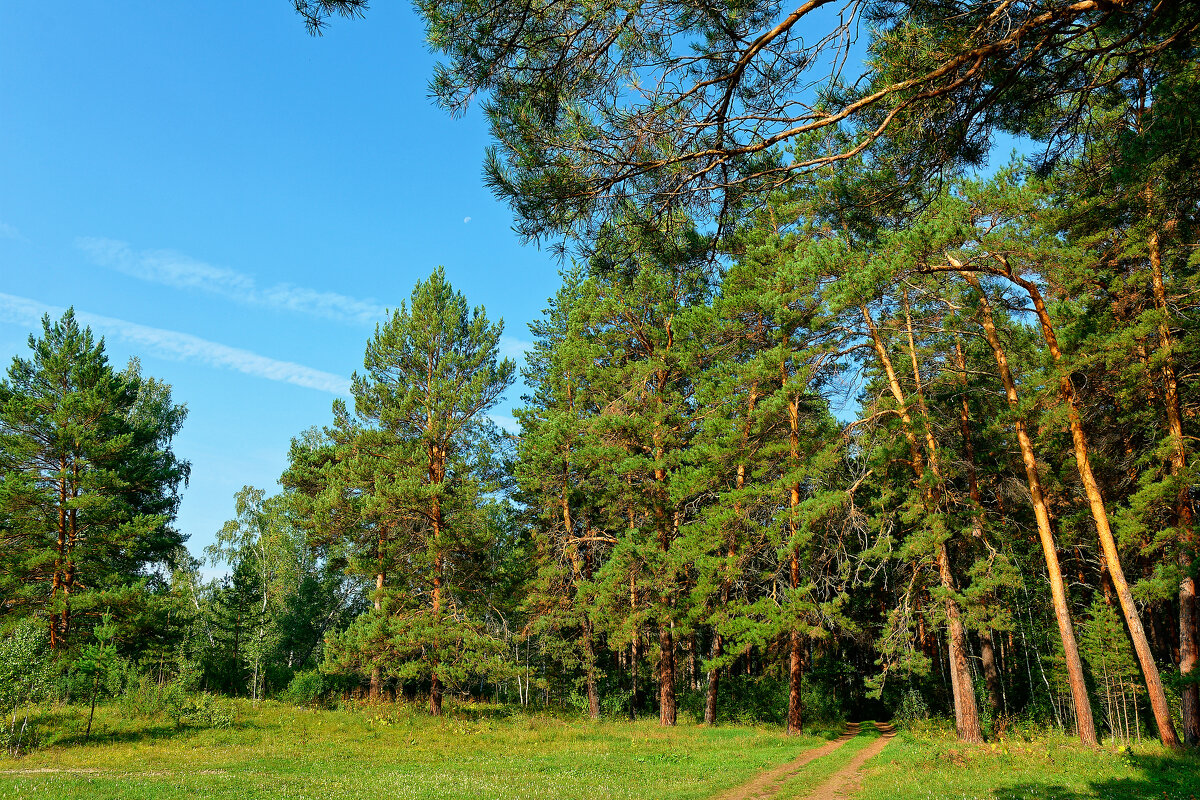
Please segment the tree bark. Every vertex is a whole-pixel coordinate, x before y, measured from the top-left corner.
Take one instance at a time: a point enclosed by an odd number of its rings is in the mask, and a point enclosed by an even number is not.
[[[594,626],[585,608],[583,618],[584,652],[586,663],[586,685],[590,718],[595,720],[600,718],[600,709],[596,673],[596,661],[594,639]],[[590,581],[592,576],[592,563],[589,545],[584,545],[583,561],[584,565],[584,578]]]
[[[1052,602],[1064,653],[1080,737],[1085,744],[1092,746],[1098,744],[1082,665],[1070,615],[1065,585],[1032,443],[1025,421],[1020,412],[1018,395],[1005,350],[998,336],[990,303],[976,276],[964,271],[961,275],[980,296],[981,323],[987,340],[993,352],[1005,391],[1007,403],[1014,414],[1014,426],[1024,466],[1052,594]]]
[[[1171,445],[1169,468],[1173,478],[1185,473],[1187,465],[1173,339],[1167,320],[1168,311],[1158,228],[1152,228],[1148,238],[1148,247],[1155,307],[1160,316],[1158,326],[1159,346],[1163,353],[1163,402]],[[1191,576],[1192,550],[1195,546],[1191,505],[1187,485],[1179,487],[1174,510],[1174,522],[1180,532],[1179,561],[1184,574],[1179,588],[1179,665],[1181,677],[1190,677],[1200,659],[1198,644],[1196,592],[1195,579]],[[1193,682],[1184,683],[1181,695],[1181,713],[1184,741],[1189,746],[1200,744],[1200,686]]]
[[[67,533],[66,510],[66,463],[65,458],[60,458],[59,499],[57,518],[57,546],[52,583],[51,598],[56,599],[62,589],[62,572],[66,559],[66,541]],[[58,614],[51,614],[49,629],[51,650],[57,650],[63,647],[65,643],[60,632],[61,619]]]
[[[979,487],[973,439],[971,431],[966,359],[960,341],[956,339],[955,349],[959,371],[959,379],[962,390],[960,408],[960,431],[962,436],[968,476],[969,495],[971,500],[973,537],[982,542],[984,538],[984,516],[981,493]],[[981,664],[987,690],[989,704],[993,712],[998,712],[1002,705],[1002,687],[996,663],[991,628],[986,627],[979,631]]]
[[[802,658],[803,638],[799,630],[793,629],[790,634],[789,679],[789,699],[786,731],[788,735],[797,735],[802,732],[803,712],[802,693]],[[790,583],[793,590],[797,589],[799,584],[799,560],[793,550],[790,566]]]
[[[1153,657],[1136,605],[1123,571],[1100,487],[1091,468],[1087,439],[1083,428],[1079,402],[1069,376],[1064,375],[1059,378],[1060,393],[1066,403],[1075,459],[1102,550],[1107,560],[1110,574],[1143,675],[1161,742],[1172,750],[1181,746],[1174,728],[1158,669]],[[1005,276],[1024,289],[1031,298],[1048,348],[1056,365],[1062,365],[1062,356],[1051,319],[1040,291],[1035,284],[1014,274],[1004,260]]]
[[[953,580],[946,545],[944,541],[938,546],[936,557],[940,582],[946,594],[945,605],[952,692],[954,700],[957,733],[959,740],[968,743],[982,743],[982,731],[973,686],[965,656],[966,649],[965,634],[957,602],[954,597],[957,590]],[[887,351],[865,305],[861,309],[876,353],[885,369],[890,390],[897,404],[905,435],[913,456],[913,466],[916,482],[921,485],[925,478],[925,460],[915,432],[916,427],[908,408],[908,404]],[[923,494],[927,512],[935,513],[941,477],[937,461],[936,443],[928,426],[923,426],[930,470],[936,480],[924,489]],[[910,355],[915,369],[917,365],[910,321],[909,324]],[[914,372],[918,388],[917,399],[923,407],[923,394],[920,390],[919,372]]]
[[[980,653],[982,670],[988,692],[989,704],[993,712],[1000,712],[1003,706],[1003,693],[999,670],[996,662],[995,649],[992,632],[990,627],[980,631]]]
[[[90,740],[90,732],[92,725],[98,687],[98,677],[99,673],[98,668],[93,677],[93,684],[91,689],[90,710],[85,735],[85,743]]]
[[[385,578],[383,566],[382,541],[379,542],[379,571],[376,577],[376,588],[373,606],[376,612],[382,612],[382,595]],[[380,664],[376,663],[371,668],[369,691],[369,699],[376,700],[380,699],[382,688],[382,672]]]
[[[574,527],[567,492],[569,465],[564,464],[564,472],[560,504],[567,552],[573,567],[572,586],[573,600],[578,604],[578,595],[575,588],[580,577],[590,580],[590,554],[585,543],[581,545],[574,533]],[[593,639],[593,627],[586,609],[582,609],[583,620],[581,625],[586,677],[586,689],[589,707],[589,715],[591,719],[599,719],[599,702],[596,681],[595,658]],[[586,514],[583,527],[587,528]]]
[[[713,666],[708,672],[704,718],[704,725],[716,725],[716,711],[720,671],[717,667]],[[723,648],[722,636],[714,629],[710,654],[711,660],[715,661],[721,657]]]
[[[802,669],[801,658],[803,639],[801,632],[797,627],[793,627],[789,636],[790,653],[789,664],[789,699],[786,731],[789,736],[801,733],[802,719]],[[789,586],[794,595],[798,590],[800,583],[799,544],[799,532],[796,518],[797,508],[800,503],[800,484],[794,481],[789,488],[789,506],[790,514],[788,523],[790,539]],[[799,398],[794,395],[788,401],[789,427],[789,450],[794,467],[799,461]]]
[[[429,708],[431,716],[438,716],[442,715],[443,689],[438,671],[440,664],[436,649],[439,645],[438,638],[435,633],[434,647],[436,651],[431,660],[430,674],[431,678]],[[435,627],[440,625],[441,605],[441,596],[442,553],[435,552],[432,607]],[[435,538],[437,533],[437,526],[435,522]]]
[[[631,683],[629,713],[630,721],[636,720],[638,697],[638,671],[640,632],[637,622],[637,596],[635,575],[631,570],[630,577],[630,602],[631,618],[634,622],[630,645],[630,665]],[[633,513],[631,508],[630,512],[630,529],[633,529]]]
[[[433,490],[430,507],[431,541],[433,552],[432,589],[433,644],[430,665],[430,690],[429,709],[432,716],[442,715],[443,689],[439,673],[442,614],[442,598],[444,562],[442,535],[444,524],[444,515],[438,491],[446,476],[445,450],[436,443],[429,446],[428,456],[429,483]]]
[[[675,680],[674,639],[669,622],[659,621],[659,632],[660,655],[659,664],[660,704],[660,726],[675,726],[677,719]]]

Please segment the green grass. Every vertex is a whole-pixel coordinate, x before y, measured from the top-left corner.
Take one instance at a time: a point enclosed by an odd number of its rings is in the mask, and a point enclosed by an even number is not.
[[[876,757],[866,764],[866,776],[856,800],[1083,800],[1200,800],[1200,755],[1171,755],[1155,742],[1136,746],[1125,752],[1112,747],[1089,750],[1076,740],[1054,734],[1029,741],[1017,738],[975,747],[959,745],[950,732],[931,732],[918,735],[902,732]]]
[[[381,800],[484,798],[678,800],[710,797],[825,743],[832,733],[788,738],[775,728],[742,726],[659,728],[654,720],[597,722],[484,705],[453,707],[442,720],[431,719],[418,707],[386,705],[349,711],[313,711],[272,702],[231,701],[237,719],[228,730],[178,727],[164,716],[122,718],[118,706],[99,707],[91,744],[81,744],[87,709],[59,708],[36,719],[43,746],[18,760],[0,755],[0,798],[184,798],[200,800],[231,798],[358,798]],[[1175,756],[1150,743],[1124,753],[1108,747],[1091,751],[1064,737],[1015,738],[974,748],[958,745],[951,734],[936,731],[900,734],[869,763],[858,800],[1092,800],[1200,800],[1200,755]],[[879,736],[865,723],[861,733],[831,754],[811,762],[779,788],[778,800],[802,799]]]
[[[865,722],[856,736],[828,755],[817,759],[807,764],[793,777],[782,784],[777,796],[779,800],[790,800],[803,798],[827,781],[836,772],[847,765],[859,751],[867,747],[881,735],[870,722]]]
[[[473,798],[653,798],[706,798],[827,741],[813,734],[790,739],[774,729],[736,726],[709,729],[688,724],[666,731],[652,721],[599,723],[485,707],[460,707],[439,721],[414,708],[394,705],[356,711],[312,711],[270,702],[238,702],[235,726],[227,730],[178,728],[165,718],[121,719],[117,707],[99,708],[91,744],[81,745],[84,710],[59,710],[37,720],[40,729],[57,731],[36,751],[17,760],[0,757],[0,798],[185,798],[201,800],[224,798],[385,798],[389,800]]]

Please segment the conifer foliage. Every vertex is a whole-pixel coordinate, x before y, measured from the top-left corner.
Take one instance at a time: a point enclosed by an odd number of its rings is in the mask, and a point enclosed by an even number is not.
[[[363,373],[353,376],[354,413],[338,401],[329,460],[322,466],[322,502],[332,516],[342,511],[339,529],[368,549],[356,557],[373,561],[375,584],[373,608],[339,636],[327,655],[338,668],[370,671],[376,694],[383,678],[428,682],[430,713],[440,715],[444,688],[495,670],[500,647],[481,614],[480,587],[490,548],[499,534],[499,512],[490,496],[498,487],[499,435],[487,414],[514,378],[515,362],[498,357],[502,324],[489,322],[481,306],[470,310],[465,297],[452,289],[440,268],[414,288],[410,300],[381,325],[367,345]]]
[[[185,406],[173,404],[169,385],[141,375],[136,359],[121,371],[111,367],[102,342],[68,310],[59,321],[43,318],[41,337],[29,336],[30,358],[15,357],[0,385],[0,591],[0,614],[10,619],[36,617],[47,626],[50,648],[63,651],[78,640],[80,627],[86,632],[106,608],[121,609],[127,621],[146,607],[140,590],[152,577],[147,568],[170,563],[184,538],[171,524],[190,465],[174,455],[170,445],[186,415]]]

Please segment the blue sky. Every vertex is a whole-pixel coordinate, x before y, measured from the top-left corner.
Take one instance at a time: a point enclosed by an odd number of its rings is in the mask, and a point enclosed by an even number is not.
[[[537,316],[560,281],[553,256],[519,244],[508,212],[481,184],[481,158],[488,137],[478,109],[456,121],[432,105],[426,90],[433,62],[408,3],[377,3],[362,22],[337,21],[322,39],[309,37],[288,2],[108,3],[81,1],[0,5],[0,362],[27,353],[26,339],[42,314],[72,306],[105,340],[117,365],[137,354],[146,373],[166,380],[191,413],[174,449],[194,466],[177,522],[197,556],[233,511],[232,494],[246,483],[273,490],[292,435],[330,420],[330,406],[357,367],[375,323],[440,263],[454,286],[506,324],[505,354],[518,356],[529,337],[526,324]],[[495,413],[509,415],[519,390]]]

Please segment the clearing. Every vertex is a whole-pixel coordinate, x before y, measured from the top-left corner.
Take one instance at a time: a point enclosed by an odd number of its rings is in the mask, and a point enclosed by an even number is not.
[[[122,719],[116,706],[98,709],[92,743],[80,744],[86,709],[61,709],[38,718],[38,729],[49,732],[41,748],[19,759],[0,757],[0,799],[52,796],[82,798],[361,798],[365,800],[455,800],[505,798],[672,800],[828,800],[855,797],[865,800],[914,800],[921,798],[1104,800],[1192,800],[1200,797],[1200,758],[1169,755],[1151,744],[1121,754],[1112,749],[1087,751],[1064,738],[1010,739],[1001,744],[964,749],[943,733],[896,734],[889,728],[863,722],[844,731],[787,738],[774,727],[729,725],[710,729],[688,723],[662,730],[654,720],[596,722],[493,706],[457,706],[438,721],[404,705],[337,711],[316,711],[270,702],[235,702],[236,720],[228,730],[177,727],[165,718]]]

